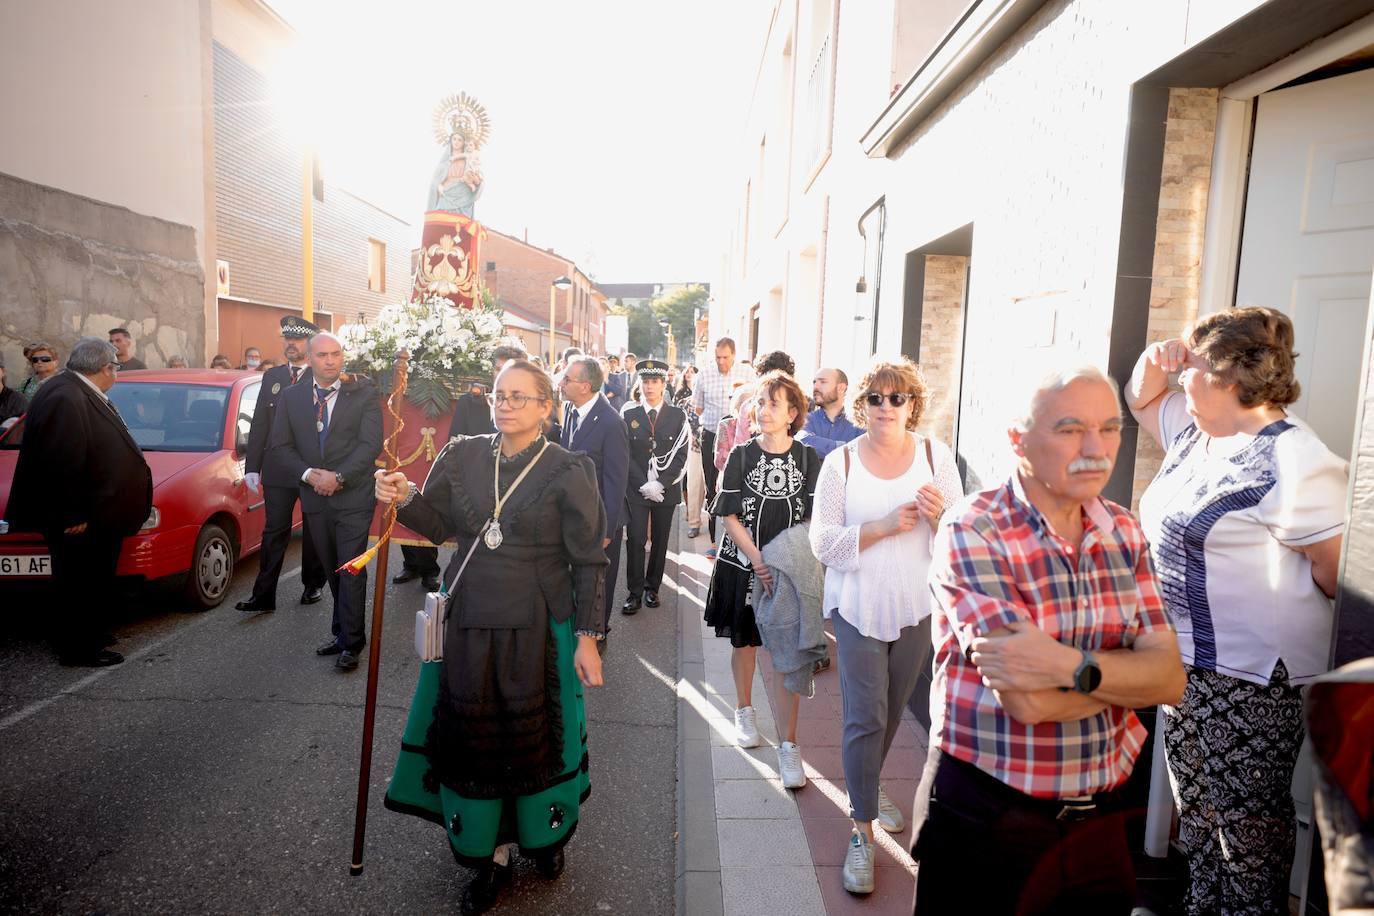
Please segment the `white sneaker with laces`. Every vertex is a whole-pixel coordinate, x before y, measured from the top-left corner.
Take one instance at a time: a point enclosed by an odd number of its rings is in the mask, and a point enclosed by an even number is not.
[[[842,882],[845,890],[854,894],[867,894],[873,892],[875,886],[874,879],[874,851],[871,843],[861,831],[854,829],[851,834],[842,871]]]
[[[790,789],[805,787],[807,780],[802,763],[799,745],[785,741],[780,743],[777,750],[779,770],[784,787]]]
[[[759,746],[760,738],[757,728],[755,711],[752,705],[735,709],[735,725],[738,733],[737,738],[738,746],[748,748]]]
[[[878,792],[878,822],[880,827],[889,834],[895,834],[903,832],[905,828],[905,821],[900,811],[887,795],[881,783]]]

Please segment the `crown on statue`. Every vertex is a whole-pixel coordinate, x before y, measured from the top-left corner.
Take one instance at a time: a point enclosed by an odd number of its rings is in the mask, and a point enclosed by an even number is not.
[[[486,143],[491,131],[490,119],[484,107],[465,93],[448,96],[439,102],[434,111],[435,139],[442,145],[450,142],[450,138],[456,134],[464,138],[467,151],[472,152],[478,150]]]

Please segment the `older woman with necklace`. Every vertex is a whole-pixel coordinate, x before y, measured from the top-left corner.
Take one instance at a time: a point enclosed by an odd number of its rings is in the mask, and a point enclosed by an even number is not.
[[[485,912],[511,877],[511,844],[534,860],[540,875],[555,879],[564,868],[563,848],[577,825],[580,804],[590,795],[583,689],[603,684],[597,642],[604,634],[601,596],[606,558],[602,548],[605,520],[591,458],[564,450],[541,434],[554,402],[549,376],[525,360],[509,362],[496,379],[493,395],[496,435],[452,438],[420,489],[400,472],[377,472],[376,494],[383,503],[398,501],[400,522],[440,544],[453,536],[459,545],[446,573],[445,643],[443,661],[424,665],[404,735],[401,758],[386,797],[387,807],[444,824],[456,860],[478,870],[461,899],[463,913]]]

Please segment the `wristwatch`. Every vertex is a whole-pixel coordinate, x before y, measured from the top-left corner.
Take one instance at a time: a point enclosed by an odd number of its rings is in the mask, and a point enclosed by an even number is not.
[[[1082,659],[1074,673],[1074,683],[1073,690],[1088,696],[1100,686],[1102,675],[1101,670],[1092,654],[1086,650],[1082,650]]]
[[[335,472],[335,477],[338,484],[340,488],[345,487],[345,478],[343,474],[339,472]]]

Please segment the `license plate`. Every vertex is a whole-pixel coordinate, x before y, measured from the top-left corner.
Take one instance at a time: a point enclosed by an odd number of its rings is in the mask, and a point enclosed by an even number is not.
[[[52,573],[50,555],[25,555],[0,554],[0,576],[9,577],[50,577]]]

